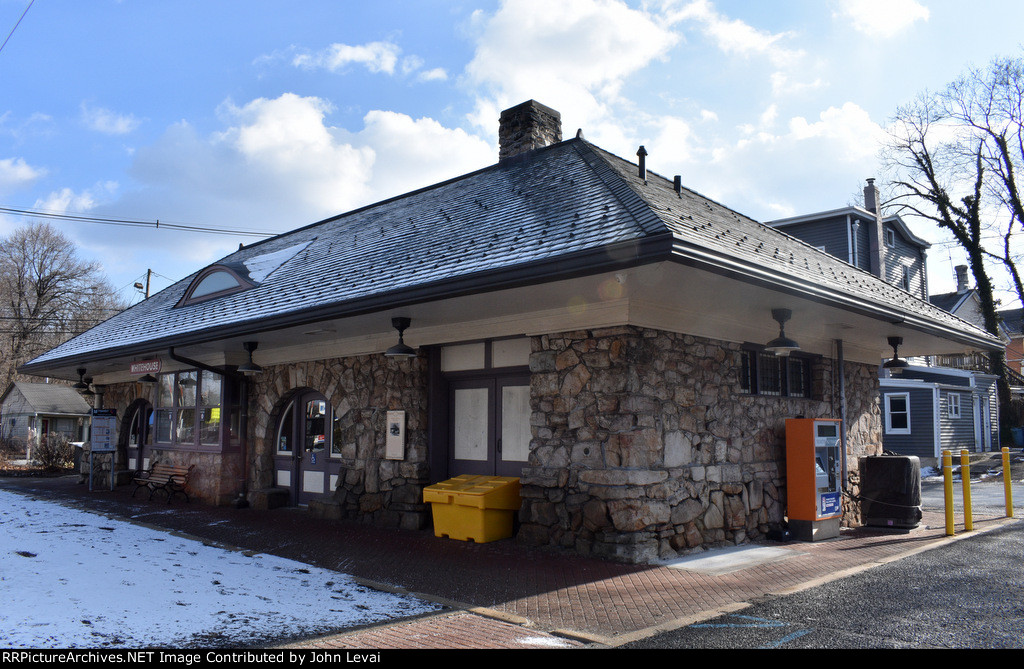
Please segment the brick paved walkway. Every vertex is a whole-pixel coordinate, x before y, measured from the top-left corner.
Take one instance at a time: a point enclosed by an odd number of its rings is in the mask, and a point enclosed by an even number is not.
[[[921,528],[903,534],[864,529],[843,532],[839,538],[820,542],[762,543],[783,554],[726,574],[665,566],[623,565],[574,555],[526,549],[509,540],[478,544],[436,538],[430,533],[379,529],[362,524],[322,521],[294,508],[266,512],[191,504],[167,504],[131,499],[124,489],[91,492],[65,479],[0,481],[0,485],[36,492],[42,497],[67,499],[83,507],[242,548],[272,554],[347,573],[374,587],[412,593],[450,606],[445,614],[304,641],[295,648],[547,648],[589,644],[613,646],[735,610],[762,596],[790,592],[946,542],[942,514],[927,513]],[[975,518],[975,533],[1006,520]],[[958,522],[956,538],[967,536]]]

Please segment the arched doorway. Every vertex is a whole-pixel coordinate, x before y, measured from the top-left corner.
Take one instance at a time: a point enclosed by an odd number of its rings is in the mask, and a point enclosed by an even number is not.
[[[152,405],[147,400],[137,400],[130,405],[126,413],[127,421],[124,429],[128,432],[124,441],[127,467],[129,471],[140,471],[149,469],[151,462],[153,439],[153,424],[154,414]]]
[[[318,392],[308,390],[297,393],[278,416],[274,444],[275,477],[277,485],[291,490],[291,502],[302,506],[334,489],[340,464],[332,455],[339,455],[334,443],[334,412],[325,396]]]

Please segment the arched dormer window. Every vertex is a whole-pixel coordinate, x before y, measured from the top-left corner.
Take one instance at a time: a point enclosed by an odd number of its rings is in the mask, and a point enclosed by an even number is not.
[[[205,269],[196,276],[176,306],[181,307],[232,294],[252,287],[256,285],[236,271],[224,265],[215,265]]]

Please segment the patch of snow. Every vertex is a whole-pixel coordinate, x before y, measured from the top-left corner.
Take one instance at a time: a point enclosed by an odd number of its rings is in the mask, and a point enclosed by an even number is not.
[[[261,283],[275,270],[300,252],[313,242],[309,241],[286,248],[278,251],[256,256],[244,261],[250,277],[255,283]]]
[[[153,529],[0,490],[0,602],[0,627],[3,631],[3,648],[106,648],[243,646],[282,637],[323,633],[440,610],[438,606],[406,596],[384,593],[357,584],[348,575],[265,554],[247,555]]]
[[[518,638],[516,641],[525,645],[540,647],[559,648],[566,648],[571,647],[571,644],[554,637],[532,637]]]

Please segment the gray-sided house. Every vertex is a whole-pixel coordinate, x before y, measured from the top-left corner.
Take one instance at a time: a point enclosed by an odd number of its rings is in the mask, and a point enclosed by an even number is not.
[[[885,371],[880,382],[884,424],[884,446],[887,451],[924,458],[940,458],[944,449],[955,453],[964,450],[975,452],[998,450],[999,410],[996,389],[997,376],[973,371],[948,368],[910,366],[902,369],[898,376],[888,376]]]
[[[882,451],[878,361],[889,353],[887,337],[902,336],[901,354],[926,355],[957,348],[988,350],[1001,344],[986,333],[894,285],[723,206],[647,169],[648,152],[641,146],[635,164],[587,142],[581,133],[562,141],[559,113],[532,101],[501,113],[499,161],[485,169],[334,217],[241,249],[23,366],[23,372],[73,379],[86,372],[121,423],[117,467],[153,458],[196,465],[190,484],[194,495],[212,503],[283,501],[383,526],[421,530],[431,523],[423,487],[461,473],[517,475],[523,487],[516,540],[632,562],[652,561],[698,546],[759,536],[786,518],[785,418],[842,418],[848,490],[856,487],[858,457]],[[799,347],[779,356],[765,345],[780,339]],[[857,507],[845,504],[848,520],[856,521]]]
[[[819,249],[870,273],[919,298],[927,300],[929,296],[926,269],[926,254],[930,244],[913,233],[900,216],[881,216],[879,191],[873,179],[868,179],[864,191],[864,207],[855,206],[772,221],[768,225],[800,239]]]
[[[37,447],[46,436],[59,434],[71,441],[82,441],[86,432],[91,407],[75,389],[65,385],[16,381],[9,386],[0,399],[0,437],[26,445],[30,450]]]
[[[884,420],[883,444],[886,451],[929,458],[940,457],[943,449],[982,451],[998,448],[998,393],[986,351],[964,351],[962,347],[952,346],[944,353],[912,359],[913,366],[897,371],[881,370]],[[864,206],[847,208],[770,222],[771,226],[793,235],[894,285],[979,328],[984,330],[978,293],[969,287],[967,266],[957,266],[957,291],[929,296],[925,266],[928,243],[914,234],[899,216],[882,217],[878,213],[879,194],[873,180],[869,179],[864,191]]]

